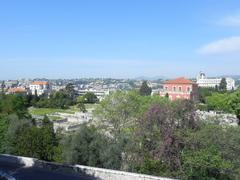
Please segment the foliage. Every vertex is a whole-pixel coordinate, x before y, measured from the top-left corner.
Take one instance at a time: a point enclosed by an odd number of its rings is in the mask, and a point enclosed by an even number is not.
[[[27,112],[26,101],[25,97],[21,95],[3,95],[1,96],[0,97],[0,113],[9,114],[15,113],[19,115],[19,116],[23,116],[26,115]]]
[[[55,94],[50,95],[49,102],[49,107],[54,108],[58,108],[65,109],[69,107],[69,106],[73,104],[73,101],[71,96],[67,91],[61,90],[60,91],[53,93]]]
[[[227,89],[227,85],[226,78],[222,78],[219,86],[219,90],[222,91],[226,91]]]
[[[80,96],[77,98],[77,102],[80,103],[86,103],[93,104],[98,102],[99,100],[96,95],[92,92],[88,92],[82,96]]]
[[[86,108],[84,103],[80,103],[79,102],[78,107],[80,110],[80,111],[84,113],[87,112]]]
[[[75,110],[71,109],[63,109],[47,108],[29,108],[29,110],[30,114],[35,115],[43,116],[46,115],[59,112],[62,113],[74,114],[75,112]]]
[[[231,112],[231,108],[228,103],[229,99],[227,95],[226,97],[226,94],[218,93],[214,93],[210,96],[206,97],[206,102],[208,106],[208,109],[211,110],[227,112]]]
[[[143,81],[143,82],[140,88],[139,92],[141,96],[147,96],[151,95],[152,89],[148,86],[147,81]]]
[[[1,137],[0,146],[0,153],[7,153],[24,156],[34,157],[45,160],[53,160],[54,154],[54,150],[57,145],[57,143],[53,129],[52,123],[45,117],[42,123],[42,127],[37,127],[34,121],[28,113],[27,109],[28,105],[26,97],[21,95],[2,95],[0,98],[0,139]]]
[[[121,150],[122,149],[117,146],[117,143],[111,143],[111,142],[107,137],[102,134],[98,132],[96,128],[92,126],[90,127],[83,125],[76,134],[70,135],[66,138],[64,139],[63,144],[63,161],[68,163],[75,164],[81,164],[90,166],[94,166],[107,168],[118,169],[120,168]]]
[[[30,120],[24,119],[19,119],[16,123],[15,120],[17,119],[10,121],[10,124],[8,132],[8,138],[9,140],[8,145],[8,149],[9,153],[16,154],[16,155],[32,157],[38,158],[44,160],[50,161],[53,160],[54,154],[54,147],[56,146],[56,142],[55,135],[54,133],[52,124],[47,117],[45,117],[42,123],[42,127],[36,127]]]
[[[205,179],[230,179],[229,174],[229,172],[232,168],[231,162],[223,159],[219,151],[215,149],[216,148],[209,146],[211,147],[205,148],[207,149],[202,149],[195,151],[184,152],[182,156],[183,165],[182,166],[185,175],[183,175],[189,178],[187,179],[194,179],[198,178]]]
[[[138,92],[132,91],[118,91],[108,96],[104,100],[97,104],[94,125],[83,125],[76,132],[67,134],[54,133],[52,124],[46,116],[41,124],[37,126],[35,122],[28,114],[27,108],[32,100],[23,96],[5,95],[0,95],[0,152],[33,157],[50,161],[62,162],[107,168],[124,170],[160,176],[165,176],[183,179],[240,179],[240,158],[239,154],[240,144],[240,126],[235,127],[199,121],[195,113],[197,105],[192,102],[187,100],[171,101],[167,98],[156,96],[141,96]],[[214,110],[234,113],[239,116],[240,89],[234,92],[202,92],[203,96],[202,103],[206,103],[208,110]],[[51,95],[50,98],[41,97],[37,102],[45,101],[56,105],[63,104],[62,108],[66,108],[68,98],[72,104],[71,96],[64,90],[56,94]],[[53,109],[49,110],[39,109],[46,112],[53,112]],[[59,109],[63,111],[69,110]]]
[[[137,166],[142,166],[145,162],[144,156],[149,158],[147,162],[151,161],[157,164],[164,162],[164,165],[160,165],[163,169],[167,169],[171,171],[175,171],[180,168],[181,164],[181,152],[184,146],[181,135],[177,134],[180,130],[187,129],[193,129],[197,128],[197,121],[195,117],[194,105],[189,101],[181,101],[172,102],[168,101],[157,104],[152,104],[138,123],[138,127],[137,131],[135,135],[137,144],[135,145],[137,154],[134,155],[137,157]],[[140,151],[137,149],[143,149]],[[161,173],[167,173],[166,171]],[[159,172],[155,172],[158,174]]]
[[[214,93],[218,92],[219,91],[213,88],[207,88],[199,87],[198,90],[199,95],[199,99],[200,103],[206,103],[206,97],[209,96],[210,96]]]
[[[223,93],[214,93],[209,96],[206,97],[206,103],[209,111],[210,110],[221,111],[229,113],[235,113],[239,121],[239,125],[240,123],[240,88],[233,92]]]
[[[229,104],[232,109],[236,115],[239,121],[239,122],[238,122],[240,126],[240,87],[236,92],[232,93],[230,96]]]
[[[240,179],[240,171],[239,167],[240,159],[238,155],[240,146],[240,139],[239,134],[240,130],[239,127],[228,127],[220,126],[215,124],[203,123],[200,128],[196,131],[189,131],[185,134],[184,138],[187,143],[186,144],[182,156],[184,157],[183,162],[185,169],[184,173],[189,173],[188,165],[192,167],[192,169],[194,165],[194,173],[205,173],[201,175],[205,175],[212,176],[214,175],[216,179],[222,179],[218,176],[235,177],[235,179]],[[213,168],[215,166],[214,174],[209,174]]]
[[[137,93],[133,91],[122,92],[118,91],[117,92],[110,95],[105,98],[100,104],[97,108],[95,112],[99,119],[101,119],[101,123],[100,126],[103,126],[104,129],[106,129],[115,135],[120,134],[126,127],[130,127],[133,126],[137,118],[143,111],[144,106],[147,104],[148,99],[145,98],[147,97],[142,97]]]
[[[99,104],[97,115],[101,122],[100,124],[104,123],[103,129],[112,135],[114,139],[124,135],[127,139],[126,144],[123,150],[124,155],[121,161],[121,169],[131,171],[161,176],[173,177],[183,179],[238,179],[240,173],[238,152],[240,143],[239,134],[239,127],[231,127],[205,123],[200,122],[195,114],[196,106],[193,102],[186,100],[170,101],[166,98],[162,98],[155,96],[148,97],[146,96],[140,96],[135,92],[116,92],[108,97]],[[233,108],[229,108],[230,99],[236,99],[237,93],[224,93],[211,92],[206,101],[211,108],[232,112]],[[224,99],[228,94],[227,101]]]
[[[0,114],[0,141],[1,139],[0,144],[0,153],[4,153],[6,149],[6,140],[7,142],[6,136],[8,128],[8,124],[9,124],[7,116],[5,115]]]
[[[73,101],[74,102],[75,101],[77,96],[77,92],[75,91],[74,86],[72,83],[70,83],[66,85],[65,90],[66,92],[69,96],[72,102]]]
[[[95,103],[99,101],[97,97],[94,93],[90,92],[88,92],[84,95],[85,101],[85,103]]]
[[[68,84],[65,89],[62,89],[56,92],[52,92],[49,97],[44,96],[28,95],[27,98],[28,106],[32,106],[40,108],[55,108],[66,109],[70,107],[68,106],[74,105],[76,102],[76,97],[77,97],[75,89],[74,91],[74,87],[72,84]]]

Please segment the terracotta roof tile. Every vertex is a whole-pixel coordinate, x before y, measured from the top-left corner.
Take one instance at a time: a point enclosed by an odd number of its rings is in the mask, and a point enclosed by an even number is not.
[[[31,85],[47,85],[49,83],[45,81],[34,81],[36,82],[32,82]]]
[[[25,89],[20,87],[15,87],[17,88],[12,88],[8,89],[8,92],[11,93],[17,93],[26,92],[26,90]]]
[[[194,82],[190,80],[183,78],[185,77],[181,77],[176,79],[165,81],[164,84],[194,84]]]

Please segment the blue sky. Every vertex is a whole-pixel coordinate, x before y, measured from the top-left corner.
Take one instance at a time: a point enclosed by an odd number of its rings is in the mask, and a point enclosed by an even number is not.
[[[0,79],[33,78],[37,77],[60,78],[103,77],[126,78],[133,78],[139,76],[160,76],[173,77],[182,76],[193,77],[200,71],[204,71],[210,76],[228,74],[240,74],[240,0],[186,0],[182,1],[176,0],[169,1],[157,0],[34,0],[0,0]]]

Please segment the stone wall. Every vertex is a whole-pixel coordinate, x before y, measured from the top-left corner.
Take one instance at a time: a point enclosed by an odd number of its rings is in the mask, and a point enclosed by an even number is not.
[[[146,175],[134,173],[132,173],[121,171],[112,170],[99,168],[85,166],[79,165],[75,165],[75,167],[81,171],[85,172],[88,176],[89,175],[96,177],[100,179],[107,180],[170,180],[172,179],[161,177],[159,177]]]
[[[3,154],[1,155],[0,156],[0,161],[2,162],[6,162],[16,164],[21,164],[25,166],[26,167],[31,167],[33,166],[38,168],[42,168],[47,170],[65,173],[71,172],[72,173],[78,173],[93,176],[97,179],[104,180],[156,180],[173,180],[173,179],[161,177],[152,176],[134,173],[105,169],[79,165],[72,165],[72,166],[43,161],[33,158],[15,156]]]

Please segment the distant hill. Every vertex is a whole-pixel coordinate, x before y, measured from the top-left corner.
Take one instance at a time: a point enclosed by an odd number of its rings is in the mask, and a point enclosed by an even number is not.
[[[159,76],[149,77],[145,76],[142,76],[134,78],[136,80],[154,80],[163,79],[167,79],[167,77],[163,76]]]
[[[236,80],[240,80],[240,75],[231,75],[233,76],[228,76]]]
[[[240,80],[240,75],[225,75],[221,76],[217,76],[220,77],[230,77],[234,79],[235,80]]]

